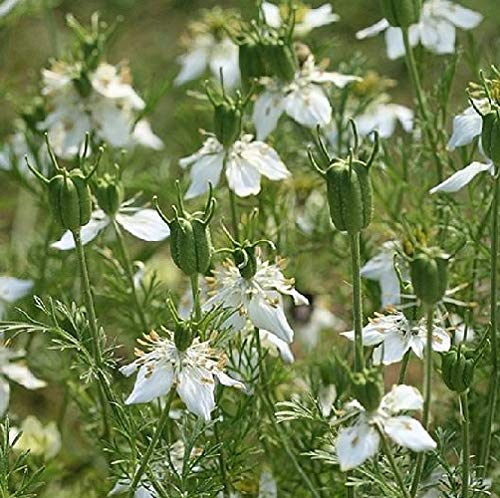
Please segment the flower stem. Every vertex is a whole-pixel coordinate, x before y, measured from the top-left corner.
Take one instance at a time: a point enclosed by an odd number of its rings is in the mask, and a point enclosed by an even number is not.
[[[443,179],[443,172],[441,162],[438,155],[436,139],[433,133],[426,104],[426,102],[420,77],[414,55],[413,49],[410,42],[408,28],[401,28],[405,49],[406,61],[412,85],[417,101],[421,117],[423,121],[423,129],[431,146],[436,167],[437,177],[440,183]]]
[[[499,220],[500,198],[500,169],[497,165],[492,206],[492,229],[491,252],[491,299],[490,322],[490,336],[491,358],[492,373],[489,387],[488,402],[488,408],[485,426],[485,433],[481,450],[479,462],[479,476],[484,477],[487,473],[489,461],[493,424],[495,415],[500,378],[500,374],[498,366],[498,354],[497,350],[498,334],[498,266],[499,250],[500,246],[499,241]]]
[[[462,418],[462,435],[463,439],[462,458],[462,491],[461,498],[469,498],[469,480],[470,440],[470,426],[468,402],[468,395],[466,391],[460,395],[460,403]]]
[[[117,238],[119,251],[121,256],[122,262],[131,290],[136,310],[143,332],[148,332],[149,329],[142,305],[141,305],[135,284],[133,270],[130,258],[128,253],[120,226],[114,219],[113,222],[113,226]]]
[[[411,354],[411,350],[410,350],[405,353],[405,354],[403,358],[401,366],[399,375],[398,384],[405,384],[406,379],[406,375]]]
[[[200,296],[199,281],[199,277],[198,272],[190,276],[193,301],[193,306],[195,317],[196,322],[199,322],[201,319],[201,309]]]
[[[169,419],[170,406],[175,392],[172,388],[167,398],[160,418],[154,434],[148,446],[139,466],[139,467],[134,476],[129,489],[129,498],[133,498],[137,487],[149,463],[155,449],[168,423]]]
[[[377,430],[380,436],[384,453],[388,460],[398,485],[404,498],[411,498],[410,493],[405,485],[403,477],[398,467],[391,449],[384,434],[377,425]]]
[[[355,340],[354,342],[355,354],[355,360],[354,367],[355,371],[362,371],[364,367],[363,342],[362,335],[362,326],[363,314],[361,288],[360,263],[360,233],[358,232],[354,234],[350,234],[350,244],[352,264],[353,290],[353,296],[352,300],[353,304],[353,320]]]
[[[432,374],[433,359],[432,354],[432,348],[434,313],[434,306],[428,306],[427,309],[426,324],[427,328],[424,371],[424,401],[422,422],[425,429],[428,430],[430,414],[431,396]],[[424,453],[420,452],[417,457],[414,477],[413,479],[410,493],[412,498],[416,496],[422,475],[424,460]]]
[[[236,240],[239,241],[239,221],[237,213],[237,203],[235,195],[233,191],[229,188],[228,187],[230,203],[231,211],[232,223],[233,235]]]

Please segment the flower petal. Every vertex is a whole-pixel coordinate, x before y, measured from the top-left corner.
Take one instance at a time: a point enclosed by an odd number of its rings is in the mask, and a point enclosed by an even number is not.
[[[288,94],[285,99],[285,109],[287,114],[293,119],[300,124],[307,127],[325,126],[331,122],[332,112],[330,103],[325,93],[321,87],[311,83],[310,85],[297,88]]]
[[[233,387],[237,389],[244,390],[245,390],[245,385],[241,382],[232,378],[224,372],[220,370],[216,369],[213,372],[221,384],[227,387]]]
[[[412,410],[421,410],[423,407],[423,400],[422,396],[418,390],[411,386],[401,384],[393,386],[390,392],[389,392],[382,398],[381,405],[382,410],[385,410],[392,414],[395,414],[401,411]]]
[[[9,405],[10,395],[10,388],[9,383],[5,381],[6,380],[0,378],[0,417],[4,417],[3,416],[7,410]]]
[[[246,146],[241,155],[244,159],[258,170],[261,174],[274,181],[277,181],[285,179],[291,176],[290,172],[282,161],[277,152],[273,148],[261,141],[253,141]]]
[[[402,29],[395,27],[389,27],[385,33],[385,37],[387,53],[388,57],[392,60],[396,59],[405,55],[405,50],[402,33]]]
[[[355,37],[359,40],[361,40],[378,35],[390,27],[390,25],[387,19],[384,18],[376,23],[364,29],[357,32]]]
[[[381,344],[384,340],[384,335],[379,331],[375,325],[371,323],[363,327],[362,331],[363,345],[367,347],[375,346]],[[341,335],[354,342],[355,335],[353,329],[352,331],[343,332]]]
[[[464,7],[456,3],[446,0],[438,0],[434,2],[433,9],[436,14],[446,19],[458,27],[467,30],[477,27],[483,21],[483,16],[479,13]]]
[[[277,125],[280,117],[284,110],[284,103],[283,94],[279,91],[275,92],[271,91],[265,91],[257,97],[254,105],[252,118],[256,129],[256,136],[258,140],[265,140],[269,134],[273,132]]]
[[[207,47],[201,46],[179,57],[178,61],[182,66],[181,70],[175,79],[174,84],[178,86],[197,78],[204,72],[208,62],[208,58]]]
[[[14,302],[24,297],[33,289],[34,283],[32,280],[25,280],[6,276],[2,276],[4,277],[0,277],[0,300],[5,302],[10,303]]]
[[[443,20],[433,17],[424,17],[420,25],[420,35],[422,44],[429,50],[438,54],[450,54],[455,52],[456,29],[454,25],[445,20]]]
[[[34,376],[27,366],[21,363],[12,363],[1,366],[1,370],[5,376],[21,385],[27,389],[34,390],[42,388],[47,385],[45,381],[41,380]]]
[[[301,24],[309,29],[313,29],[319,27],[338,21],[340,18],[337,14],[333,13],[332,8],[330,4],[325,3],[319,7],[313,8],[308,9],[304,16],[303,21]]]
[[[250,162],[240,156],[233,156],[227,161],[226,170],[226,176],[228,183],[230,189],[236,193],[240,197],[246,197],[252,195],[257,195],[260,191],[260,181],[261,175],[257,168]]]
[[[380,441],[380,437],[376,429],[370,426],[366,423],[362,422],[348,428],[344,428],[339,431],[336,447],[336,451],[341,471],[347,471],[356,468],[362,464],[377,453]]]
[[[455,193],[467,185],[479,174],[483,172],[488,171],[493,174],[494,166],[492,162],[484,163],[478,162],[474,162],[464,168],[456,172],[450,177],[438,185],[432,188],[429,193],[433,194],[438,192]]]
[[[380,346],[382,350],[382,364],[387,365],[401,361],[410,347],[409,341],[405,336],[403,332],[396,328],[391,330],[387,330],[384,336],[384,343]]]
[[[132,391],[124,403],[129,404],[145,403],[162,396],[166,395],[172,387],[174,379],[174,373],[170,365],[157,363],[152,370],[150,367],[151,363],[140,367],[137,376],[134,386]],[[123,368],[121,370],[124,375],[128,375],[138,366],[134,363]]]
[[[214,187],[219,183],[224,161],[224,152],[217,152],[219,153],[208,154],[201,157],[197,160],[192,167],[190,174],[191,182],[190,186],[185,196],[186,199],[190,199],[208,192],[210,183]]]
[[[132,214],[120,213],[116,214],[116,220],[123,228],[136,237],[142,240],[155,242],[163,240],[170,235],[170,230],[167,224],[160,217],[156,210],[152,209],[141,209]]]
[[[419,422],[411,417],[407,416],[399,416],[387,419],[383,423],[383,427],[386,434],[397,444],[410,449],[415,452],[429,451],[435,449],[437,444]]]
[[[275,28],[279,28],[282,22],[279,7],[269,2],[264,1],[261,7],[265,22],[269,26]]]
[[[482,130],[482,118],[471,105],[460,114],[454,117],[453,124],[453,132],[447,146],[448,150],[454,150],[454,149],[471,143],[473,139],[481,134]],[[478,101],[476,105],[480,106],[482,102]]]
[[[162,150],[164,146],[163,142],[152,130],[150,123],[146,119],[142,119],[138,121],[133,130],[132,136],[135,141],[139,144],[157,151]]]
[[[288,343],[284,341],[275,335],[265,330],[261,329],[259,332],[261,342],[264,347],[266,347],[266,342],[273,346],[277,349],[279,353],[281,358],[285,363],[290,364],[294,362],[294,356],[292,351]]]
[[[214,391],[215,385],[212,373],[205,369],[191,367],[187,366],[181,370],[178,380],[177,391],[180,397],[186,405],[189,411],[202,418],[206,421],[211,420],[211,413],[215,407]]]

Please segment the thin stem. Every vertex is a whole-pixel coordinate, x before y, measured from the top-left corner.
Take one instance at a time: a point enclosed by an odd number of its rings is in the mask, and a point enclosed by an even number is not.
[[[140,302],[136,287],[134,280],[134,275],[131,261],[129,256],[121,229],[118,223],[114,219],[113,224],[118,243],[118,247],[121,255],[122,262],[129,284],[136,309],[137,315],[140,321],[143,331],[144,332],[148,332],[149,328],[143,308]]]
[[[423,416],[422,420],[424,428],[427,430],[429,425],[431,398],[432,372],[433,361],[432,352],[433,327],[434,317],[434,306],[428,306],[426,320],[427,332],[424,365],[424,397]],[[424,460],[424,453],[420,452],[417,457],[414,477],[413,479],[410,493],[412,498],[416,496],[422,475]]]
[[[469,481],[470,439],[470,425],[468,403],[468,395],[466,391],[459,396],[462,419],[462,435],[463,439],[462,458],[462,498],[469,498]]]
[[[237,203],[235,195],[233,191],[229,188],[228,187],[229,193],[229,195],[231,211],[232,223],[233,235],[236,240],[239,241],[239,221],[237,211]]]
[[[129,489],[129,497],[133,498],[137,487],[149,463],[155,449],[168,423],[170,407],[175,392],[172,388],[166,400],[165,405],[154,434],[148,446],[137,471],[134,476]]]
[[[410,493],[405,485],[403,477],[398,467],[391,449],[386,439],[385,435],[377,425],[376,428],[379,433],[382,444],[383,451],[386,456],[388,460],[396,480],[399,487],[404,498],[411,498]]]
[[[498,366],[498,354],[497,350],[498,334],[498,278],[499,238],[499,219],[500,197],[500,169],[497,165],[492,208],[492,229],[491,252],[491,299],[490,322],[490,339],[492,374],[489,389],[488,404],[488,408],[485,426],[485,433],[479,461],[479,473],[480,477],[484,477],[487,473],[490,453],[493,424],[495,415],[500,378],[500,374]]]
[[[411,350],[410,350],[405,353],[405,354],[403,358],[400,371],[399,376],[398,384],[405,384],[406,379],[406,375],[411,354]]]
[[[352,266],[353,290],[353,295],[352,299],[353,307],[353,320],[355,340],[354,342],[355,352],[355,362],[354,367],[355,371],[362,371],[364,367],[363,342],[362,337],[362,323],[363,317],[361,287],[360,264],[360,232],[354,234],[350,234],[350,242]]]
[[[191,281],[191,285],[193,301],[193,306],[196,323],[201,320],[201,308],[200,297],[199,280],[199,276],[197,272],[190,277]]]
[[[231,485],[227,475],[226,464],[222,444],[218,430],[217,421],[214,425],[214,435],[216,440],[220,447],[218,457],[221,476],[222,482],[224,487],[223,492],[223,497],[224,497],[231,492]]]

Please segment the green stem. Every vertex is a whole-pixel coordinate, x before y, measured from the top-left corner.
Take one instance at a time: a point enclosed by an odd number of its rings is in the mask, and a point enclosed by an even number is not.
[[[406,379],[406,375],[411,354],[411,350],[410,350],[405,353],[405,354],[403,358],[399,375],[398,384],[405,384]]]
[[[133,498],[137,487],[149,463],[155,449],[168,423],[170,407],[175,391],[172,389],[167,397],[164,408],[154,434],[148,446],[137,471],[134,476],[129,489],[129,498]]]
[[[469,417],[468,398],[467,391],[466,391],[460,395],[460,403],[462,418],[462,435],[463,439],[462,460],[462,491],[461,498],[469,498],[469,478],[470,470],[469,472],[470,448],[470,428],[469,426],[470,422]]]
[[[424,397],[423,416],[422,420],[424,428],[428,430],[430,414],[431,396],[432,374],[433,359],[432,352],[433,327],[434,317],[434,307],[429,305],[427,309],[426,324],[427,328],[424,364]],[[412,498],[416,496],[422,475],[424,460],[424,453],[420,452],[417,457],[414,477],[413,479],[410,493]]]
[[[495,416],[500,378],[500,374],[498,366],[498,354],[497,350],[498,334],[498,278],[499,238],[499,219],[500,197],[500,172],[497,166],[494,190],[494,195],[492,205],[492,229],[491,252],[491,299],[490,322],[490,340],[492,373],[489,387],[488,404],[488,408],[485,426],[485,433],[479,461],[479,476],[483,477],[487,474],[491,445],[492,432]]]
[[[218,424],[219,423],[215,422],[214,427],[214,434],[216,441],[219,446],[219,455],[218,453],[219,466],[221,475],[222,483],[224,487],[223,492],[223,496],[225,497],[230,494],[231,490],[231,485],[227,475],[227,470],[222,444],[219,433],[218,428]]]
[[[123,266],[127,277],[136,309],[137,315],[140,321],[144,333],[148,332],[149,328],[143,308],[140,302],[134,280],[134,275],[131,261],[129,256],[121,229],[118,223],[114,219],[113,225],[116,235]]]
[[[196,322],[200,322],[202,313],[201,312],[200,294],[199,283],[199,277],[198,272],[190,276],[193,301],[193,308]]]
[[[239,241],[239,221],[237,213],[237,203],[235,195],[233,191],[232,191],[228,186],[231,211],[232,222],[232,226],[234,238],[238,241]]]
[[[391,449],[388,443],[384,434],[377,425],[377,429],[379,433],[382,444],[383,451],[386,456],[388,460],[398,485],[404,498],[411,498],[410,493],[405,485],[403,477],[398,467]]]
[[[355,354],[355,362],[354,367],[355,371],[362,371],[364,367],[363,342],[362,335],[362,326],[363,314],[361,288],[360,263],[360,233],[358,232],[354,234],[350,234],[350,242],[352,265],[353,289],[353,295],[352,299],[353,307],[353,320],[355,340],[354,342]]]

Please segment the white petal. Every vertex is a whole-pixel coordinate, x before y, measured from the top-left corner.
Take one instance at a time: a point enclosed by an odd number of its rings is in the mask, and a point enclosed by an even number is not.
[[[393,27],[389,27],[386,32],[385,35],[387,53],[388,57],[392,60],[396,59],[405,55],[405,49],[403,40],[402,31],[400,28]]]
[[[262,12],[264,16],[265,23],[269,26],[276,28],[281,27],[281,17],[279,7],[269,2],[265,1],[262,4]]]
[[[14,302],[24,297],[33,289],[34,283],[32,280],[24,280],[12,277],[2,276],[4,277],[0,277],[0,300],[10,303]]]
[[[4,417],[3,416],[7,410],[9,405],[10,395],[10,388],[9,383],[5,381],[6,380],[0,378],[0,417]]]
[[[0,17],[6,16],[8,13],[12,11],[21,0],[4,0],[0,5]]]
[[[292,351],[288,343],[284,341],[275,335],[265,330],[261,329],[259,332],[261,343],[266,347],[266,342],[270,344],[275,347],[278,351],[282,360],[286,363],[290,364],[294,362],[294,356]]]
[[[483,16],[478,13],[453,2],[445,0],[437,0],[433,7],[434,11],[439,15],[447,19],[457,27],[468,30],[476,27],[483,21]]]
[[[269,134],[273,132],[277,125],[280,117],[284,110],[284,103],[283,94],[280,92],[265,91],[257,97],[254,106],[252,119],[256,129],[256,136],[258,140],[265,140]]]
[[[187,200],[208,192],[210,183],[214,187],[218,185],[224,161],[224,154],[222,151],[221,153],[217,153],[205,155],[198,159],[192,167],[190,174],[191,182],[190,186],[185,196]]]
[[[224,82],[224,86],[227,88],[233,88],[240,81],[239,60],[239,49],[237,45],[235,45],[231,39],[225,38],[214,46],[210,56],[209,65],[213,75],[216,79],[220,79],[220,72],[222,71]]]
[[[101,231],[110,223],[110,219],[100,209],[92,213],[92,218],[86,225],[81,228],[81,236],[82,244],[85,245],[96,238],[100,231]],[[52,248],[60,250],[70,250],[75,248],[75,245],[72,233],[70,231],[66,231],[63,235],[60,240],[51,244]]]
[[[396,385],[392,387],[391,391],[384,396],[381,402],[381,408],[388,411],[392,414],[395,414],[401,411],[412,410],[421,410],[423,407],[423,399],[421,394],[415,387],[402,384],[400,385]]]
[[[152,209],[142,209],[132,214],[120,213],[116,214],[116,220],[123,228],[136,237],[142,240],[155,242],[163,240],[170,235],[170,230],[167,224],[160,217],[156,210]]]
[[[410,449],[416,452],[429,451],[435,449],[437,444],[419,422],[411,417],[407,416],[397,416],[384,421],[383,426],[385,432],[391,439],[399,445]]]
[[[170,364],[156,364],[152,370],[147,367],[151,364],[147,364],[140,367],[137,376],[134,386],[132,391],[126,400],[125,404],[145,403],[162,396],[166,395],[170,390],[172,386],[174,378],[174,373]],[[126,376],[133,367],[128,368],[122,368],[121,370]]]
[[[432,341],[432,349],[437,352],[445,352],[449,350],[451,346],[451,339],[448,333],[444,329],[440,327],[434,326],[433,328]]]
[[[298,88],[286,96],[285,103],[286,113],[293,119],[303,126],[309,127],[324,126],[331,122],[332,112],[330,103],[323,89],[319,86],[311,83],[310,85]]]
[[[253,141],[246,146],[241,155],[246,161],[254,166],[261,174],[274,181],[277,181],[285,179],[291,176],[291,174],[282,161],[277,153],[273,148],[261,141]]]
[[[310,29],[323,26],[337,21],[341,18],[332,12],[332,6],[329,4],[324,4],[319,7],[310,9],[305,13],[302,25]]]
[[[375,36],[389,28],[390,26],[389,22],[384,18],[379,21],[373,25],[361,30],[356,33],[356,38],[359,40],[363,40],[363,39]]]
[[[363,345],[367,347],[375,346],[382,343],[384,340],[384,335],[376,329],[378,328],[371,323],[363,327],[362,331]],[[354,342],[355,336],[354,331],[342,332],[341,335]]]
[[[446,21],[433,18],[430,18],[420,24],[420,33],[422,44],[429,50],[438,54],[447,54],[454,53],[455,49],[456,30],[454,26]]]
[[[328,384],[330,385],[321,386],[318,393],[318,403],[323,417],[327,417],[331,414],[332,408],[334,403],[337,398],[337,390],[335,384]]]
[[[179,395],[185,404],[189,411],[202,418],[208,422],[211,418],[211,412],[215,409],[214,389],[215,385],[212,373],[205,369],[195,368],[188,366],[181,370],[178,380],[177,391]]]
[[[227,161],[226,170],[226,177],[228,182],[229,188],[235,192],[240,197],[246,197],[252,195],[257,195],[260,191],[260,179],[261,175],[257,168],[248,161],[239,156],[234,156]]]
[[[272,474],[268,471],[263,471],[261,474],[259,484],[259,493],[258,498],[277,498],[278,492],[277,484]]]
[[[239,381],[232,378],[224,372],[220,370],[217,369],[213,372],[221,384],[227,387],[233,387],[237,389],[244,390],[245,390],[245,385]]]
[[[475,110],[472,106],[469,107],[463,112],[455,117],[453,121],[453,132],[447,146],[448,150],[454,150],[454,149],[471,143],[473,139],[481,134],[482,130],[482,118]]]
[[[42,388],[46,386],[46,382],[35,377],[32,373],[27,366],[21,363],[12,363],[1,366],[2,373],[10,379],[18,383],[27,389],[34,390]]]
[[[332,83],[336,86],[340,88],[344,88],[348,84],[357,81],[362,81],[362,78],[354,75],[348,75],[336,72],[332,72],[319,70],[315,70],[310,74],[309,79],[315,83],[319,84],[326,83]]]
[[[440,184],[432,188],[429,193],[433,194],[439,192],[455,193],[467,185],[479,174],[486,171],[493,173],[493,163],[488,163],[474,162],[464,168],[456,172],[450,177]]]
[[[182,66],[181,70],[174,81],[174,85],[180,85],[197,78],[204,72],[208,62],[207,47],[200,47],[178,58],[178,61]]]
[[[380,437],[376,429],[365,423],[359,423],[351,427],[341,429],[338,435],[336,447],[336,451],[341,471],[347,471],[356,468],[362,464],[377,453],[380,441]]]
[[[399,330],[395,329],[396,330],[388,330],[385,334],[383,344],[380,346],[383,353],[382,361],[384,365],[392,364],[401,361],[403,357],[410,347],[409,342]]]
[[[290,326],[284,313],[282,303],[278,293],[272,292],[268,292],[266,297],[259,293],[252,297],[248,306],[248,314],[251,321],[255,327],[266,330],[274,334],[287,343],[291,343],[293,339],[293,331]],[[272,304],[268,301],[274,300],[278,300],[277,304]]]
[[[412,132],[413,127],[414,115],[414,111],[408,107],[396,104],[391,104],[391,107],[401,124],[404,130],[408,133]]]
[[[135,141],[140,144],[147,147],[157,151],[162,150],[164,146],[163,142],[152,130],[150,123],[145,119],[140,119],[134,128],[132,135]]]

